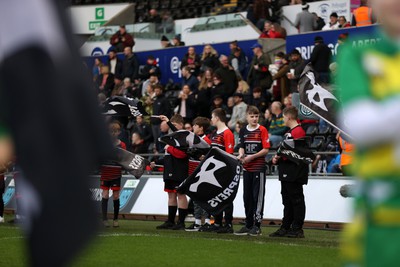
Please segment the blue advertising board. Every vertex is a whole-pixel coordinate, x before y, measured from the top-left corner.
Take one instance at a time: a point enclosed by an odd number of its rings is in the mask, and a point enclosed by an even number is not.
[[[316,36],[320,36],[324,39],[324,43],[328,45],[332,49],[332,53],[335,58],[337,53],[338,43],[338,39],[339,35],[347,33],[349,36],[349,41],[353,42],[352,46],[359,46],[371,44],[375,42],[380,41],[376,34],[377,26],[373,26],[359,27],[354,27],[335,30],[313,32],[309,33],[294,35],[287,36],[286,41],[286,50],[288,54],[295,49],[299,50],[304,60],[305,59],[309,59],[311,54],[314,47],[314,40]]]
[[[187,53],[188,47],[179,47],[175,48],[169,48],[157,50],[140,52],[135,53],[139,60],[140,65],[145,65],[148,56],[151,55],[155,57],[157,61],[161,71],[162,75],[161,79],[161,83],[165,84],[171,79],[176,83],[181,82],[181,74],[180,67],[181,61],[185,54]],[[238,45],[242,48],[248,58],[250,63],[253,56],[253,53],[251,47],[258,40],[248,40],[244,41],[238,41]],[[218,51],[219,55],[223,54],[229,56],[230,52],[229,46],[229,42],[224,43],[211,44],[216,51]],[[93,67],[95,57],[84,57],[85,62],[90,69]],[[204,45],[194,45],[197,54],[202,54]],[[101,60],[105,63],[107,62],[107,55],[103,56],[100,56]],[[123,58],[124,54],[119,54],[118,57]]]

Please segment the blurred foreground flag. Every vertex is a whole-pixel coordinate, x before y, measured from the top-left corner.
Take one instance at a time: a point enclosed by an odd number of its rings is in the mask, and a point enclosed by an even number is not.
[[[218,148],[211,148],[211,149],[205,158],[190,176],[182,183],[178,189],[179,192],[187,195],[195,201],[210,214],[218,214],[229,204],[233,202],[236,196],[239,184],[242,167],[237,159],[237,158]]]
[[[88,173],[92,166],[103,158],[109,158],[112,147],[96,102],[94,91],[84,76],[88,72],[84,67],[73,44],[72,37],[64,12],[65,7],[59,6],[62,1],[50,0],[15,0],[11,1],[0,1],[0,120],[8,129],[14,143],[17,160],[23,174],[18,185],[22,200],[21,207],[27,218],[23,226],[27,236],[30,266],[66,266],[94,234],[98,223],[94,205],[89,199],[88,182]]]

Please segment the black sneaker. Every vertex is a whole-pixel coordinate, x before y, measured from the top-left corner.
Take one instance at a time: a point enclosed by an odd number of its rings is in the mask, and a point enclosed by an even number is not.
[[[292,238],[305,238],[303,229],[299,228],[301,229],[293,229],[288,232],[286,236]]]
[[[262,233],[261,228],[260,228],[257,226],[253,226],[248,233],[248,235],[253,236],[258,236],[262,235]]]
[[[271,237],[286,237],[286,236],[289,231],[289,230],[283,228],[279,228],[278,230],[268,235]]]
[[[185,223],[179,222],[170,229],[174,230],[185,230]]]
[[[247,235],[250,231],[252,229],[245,227],[247,226],[243,226],[241,229],[233,233],[236,235]]]
[[[167,221],[162,224],[156,227],[156,229],[172,229],[175,225],[174,223]]]
[[[210,230],[214,227],[212,225],[208,223],[204,223],[199,229],[198,231],[201,232],[212,232],[212,230]]]
[[[201,227],[202,226],[195,223],[194,223],[189,226],[190,227],[185,228],[185,232],[186,231],[190,232],[199,231]]]
[[[216,232],[219,233],[234,233],[234,231],[231,224],[227,224],[219,228]]]

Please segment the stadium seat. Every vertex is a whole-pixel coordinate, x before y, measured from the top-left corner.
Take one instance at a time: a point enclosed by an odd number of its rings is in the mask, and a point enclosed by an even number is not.
[[[318,133],[318,129],[316,125],[312,125],[308,126],[308,127],[306,131],[306,135],[311,136],[312,136]]]
[[[310,148],[316,150],[320,150],[324,143],[325,139],[323,136],[315,136],[313,139],[313,141],[310,146]]]
[[[318,133],[321,135],[327,135],[330,131],[330,126],[326,124],[320,124],[318,127]]]

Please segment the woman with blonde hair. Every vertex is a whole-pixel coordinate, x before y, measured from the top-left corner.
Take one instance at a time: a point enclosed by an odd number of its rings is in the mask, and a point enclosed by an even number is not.
[[[197,97],[197,109],[198,116],[206,117],[209,118],[210,116],[209,108],[211,104],[210,97],[211,99],[211,89],[213,86],[213,70],[208,68],[204,72],[201,77],[201,79],[198,90]]]
[[[209,44],[208,44],[204,46],[203,51],[201,58],[201,71],[204,72],[207,68],[211,68],[214,71],[219,67],[220,63],[218,57],[218,52]]]

